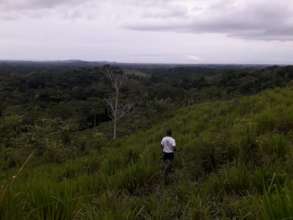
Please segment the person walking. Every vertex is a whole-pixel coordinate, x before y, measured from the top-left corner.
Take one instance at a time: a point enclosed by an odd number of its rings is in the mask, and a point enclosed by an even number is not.
[[[166,132],[166,136],[162,138],[161,142],[161,146],[163,155],[163,169],[164,181],[166,185],[168,183],[169,175],[172,169],[172,165],[174,158],[174,153],[176,150],[176,142],[174,138],[172,136],[172,130],[170,129],[169,128]]]

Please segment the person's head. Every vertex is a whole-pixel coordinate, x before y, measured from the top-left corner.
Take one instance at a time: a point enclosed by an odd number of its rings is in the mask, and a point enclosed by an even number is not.
[[[167,129],[166,132],[167,137],[168,136],[172,136],[172,130],[171,129]]]

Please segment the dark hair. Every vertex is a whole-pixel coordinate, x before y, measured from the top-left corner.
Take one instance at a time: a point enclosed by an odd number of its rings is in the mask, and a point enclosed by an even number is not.
[[[171,129],[167,129],[166,132],[167,137],[168,136],[172,136],[172,130]]]

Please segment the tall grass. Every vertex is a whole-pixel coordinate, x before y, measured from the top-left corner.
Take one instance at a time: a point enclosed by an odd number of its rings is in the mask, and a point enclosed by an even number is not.
[[[139,132],[130,136],[116,141],[89,156],[58,164],[47,164],[29,169],[21,169],[21,175],[0,189],[0,219],[44,219],[48,220],[59,219],[203,219],[283,219],[292,217],[292,189],[284,187],[293,179],[290,170],[292,155],[292,137],[293,121],[291,109],[293,113],[293,91],[289,88],[280,90],[266,92],[257,96],[222,102],[209,102],[180,109],[176,115],[169,120],[160,122],[151,129]],[[169,185],[163,185],[160,176],[160,141],[165,128],[173,128],[178,147],[174,163],[175,169]],[[274,188],[278,184],[278,189]]]
[[[275,220],[279,219],[282,220],[293,219],[293,192],[291,187],[286,187],[282,188],[277,187],[272,191],[274,192],[267,191],[264,196],[264,198],[262,201],[263,206],[262,215],[263,219],[270,220]]]

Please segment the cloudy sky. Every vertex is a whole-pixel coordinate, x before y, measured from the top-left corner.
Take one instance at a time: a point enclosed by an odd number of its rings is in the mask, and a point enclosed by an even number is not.
[[[0,59],[27,60],[52,60],[75,59],[106,61],[150,63],[229,63],[238,64],[242,63],[251,64],[293,64],[293,0],[287,0],[0,0]]]

